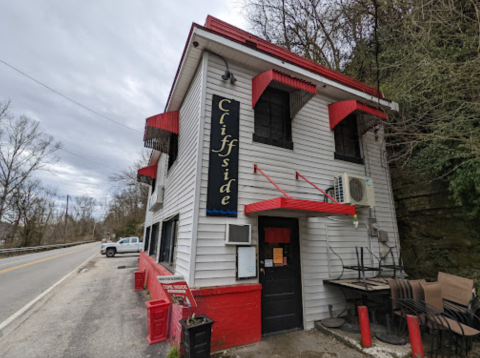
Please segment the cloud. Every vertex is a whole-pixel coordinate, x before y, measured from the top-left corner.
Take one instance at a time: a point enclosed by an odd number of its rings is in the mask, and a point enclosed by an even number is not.
[[[188,0],[179,2],[159,0],[127,1],[98,0],[94,2],[79,1],[25,0],[8,1],[0,0],[0,42],[2,46],[0,58],[56,90],[108,117],[140,131],[144,128],[145,118],[163,111],[192,22],[203,24],[208,13],[243,28],[244,23],[232,2],[217,0],[206,2]],[[118,170],[128,167],[136,158],[143,145],[142,135],[108,121],[64,99],[0,63],[0,98],[11,98],[13,114],[25,114],[40,121],[43,129],[62,142],[65,149]],[[44,183],[58,188],[60,195],[90,195],[99,199],[112,189],[107,176],[111,170],[60,150],[60,161],[47,172],[38,172],[38,176]]]

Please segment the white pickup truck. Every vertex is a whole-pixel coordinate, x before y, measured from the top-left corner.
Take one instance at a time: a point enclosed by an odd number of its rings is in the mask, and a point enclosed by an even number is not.
[[[143,247],[143,242],[140,241],[138,237],[125,237],[116,242],[102,243],[101,250],[101,254],[107,257],[113,257],[117,254],[136,253],[140,252]]]

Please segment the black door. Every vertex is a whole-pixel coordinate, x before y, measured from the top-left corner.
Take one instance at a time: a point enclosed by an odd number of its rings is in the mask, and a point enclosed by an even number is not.
[[[260,271],[260,282],[262,286],[261,308],[262,312],[262,334],[297,328],[303,328],[300,253],[298,220],[293,218],[259,217],[259,249]]]

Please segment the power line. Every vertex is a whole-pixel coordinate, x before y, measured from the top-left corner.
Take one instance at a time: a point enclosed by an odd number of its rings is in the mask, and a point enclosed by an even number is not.
[[[98,162],[83,156],[69,151],[62,148],[58,148],[61,150],[72,155],[76,156],[99,165],[114,171],[118,171],[119,170],[110,167]]]
[[[123,124],[100,113],[82,104],[63,94],[50,87],[34,78],[22,71],[18,69],[6,62],[0,59],[0,63],[1,62],[12,69],[19,73],[51,91],[60,96],[89,111],[101,117],[119,125],[138,133],[143,133],[143,132]]]

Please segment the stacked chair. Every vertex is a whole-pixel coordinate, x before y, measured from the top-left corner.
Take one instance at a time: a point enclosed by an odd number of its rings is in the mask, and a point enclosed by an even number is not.
[[[480,319],[474,314],[479,306],[477,297],[472,294],[474,284],[472,280],[446,274],[440,272],[437,282],[428,283],[424,280],[387,279],[390,288],[392,303],[392,323],[397,318],[401,332],[406,332],[406,316],[410,314],[418,317],[424,333],[427,329],[432,336],[431,347],[432,357],[449,354],[453,351],[462,356],[466,356],[471,348],[473,338],[480,335],[480,331],[476,327],[480,326]]]

